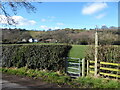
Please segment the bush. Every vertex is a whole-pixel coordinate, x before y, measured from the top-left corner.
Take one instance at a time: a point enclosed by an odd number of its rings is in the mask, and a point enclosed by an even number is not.
[[[119,62],[120,54],[120,46],[115,45],[117,46],[111,45],[102,45],[104,46],[99,46],[98,49],[98,61],[102,61],[106,62],[117,63]],[[89,48],[91,50],[88,50],[86,57],[87,60],[94,60],[95,50],[95,49],[93,46]]]
[[[118,71],[106,70],[101,69],[100,67],[109,68],[120,69],[120,67],[118,66],[112,65],[108,65],[100,64],[100,62],[104,62],[115,63],[119,63],[120,59],[120,46],[106,45],[104,46],[99,46],[98,49],[98,64],[97,62],[98,73],[103,72],[104,73],[108,73],[118,75]],[[95,56],[93,55],[95,55],[95,51],[94,46],[93,49],[92,47],[90,51],[89,49],[89,52],[86,56],[86,60],[93,60],[94,62],[95,58],[94,60]],[[107,77],[109,76],[107,75],[101,75],[101,74],[99,75],[103,77]],[[109,77],[110,78],[114,78],[116,77],[110,76]],[[94,65],[94,63],[92,64],[91,62],[90,65]],[[95,68],[90,68],[92,70]]]
[[[3,67],[16,67],[20,68],[21,67],[25,67],[33,69],[42,69],[58,71],[58,70],[60,71],[64,70],[65,66],[65,61],[64,57],[67,57],[68,54],[70,49],[71,49],[71,46],[65,45],[3,45],[2,50],[2,63]]]

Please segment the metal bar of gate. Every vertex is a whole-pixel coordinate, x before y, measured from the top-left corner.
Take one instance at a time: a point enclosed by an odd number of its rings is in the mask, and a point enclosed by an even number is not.
[[[78,63],[75,63],[67,61],[67,64],[78,65],[78,68],[72,67],[68,67],[70,65],[67,65],[67,68],[67,69],[66,69],[68,73],[78,74],[79,78],[81,75],[81,62],[82,62],[80,58],[77,58],[67,57],[67,59],[74,59],[78,60]],[[68,72],[68,68],[75,69],[79,70],[78,71],[78,73],[69,71]]]
[[[80,76],[81,71],[80,68],[80,57],[79,59],[79,78]]]

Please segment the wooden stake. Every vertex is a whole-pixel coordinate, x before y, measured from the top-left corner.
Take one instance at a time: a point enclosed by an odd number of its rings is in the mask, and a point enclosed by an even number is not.
[[[89,61],[87,59],[87,76],[89,73]]]
[[[97,66],[98,54],[98,35],[97,30],[97,26],[96,26],[95,39],[95,69],[94,67],[95,71],[94,76],[97,76]]]

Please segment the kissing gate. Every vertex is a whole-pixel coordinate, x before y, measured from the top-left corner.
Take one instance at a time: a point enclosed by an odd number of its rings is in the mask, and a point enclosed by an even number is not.
[[[84,59],[77,58],[67,57],[66,64],[66,73],[72,77],[76,77],[85,76],[85,59],[83,58]]]

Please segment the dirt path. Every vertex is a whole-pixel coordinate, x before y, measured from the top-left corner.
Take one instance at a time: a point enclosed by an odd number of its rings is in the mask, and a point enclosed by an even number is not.
[[[21,76],[14,75],[2,74],[2,78],[3,82],[2,83],[2,87],[3,89],[1,90],[11,90],[9,89],[13,90],[14,88],[21,88],[21,90],[23,90],[23,88],[26,90],[26,89],[29,90],[34,90],[36,87],[36,89],[43,88],[71,88],[67,85],[64,85],[60,86],[56,84],[50,83],[48,83],[44,81],[41,79],[34,79],[29,77]],[[14,89],[16,90],[18,89]]]

